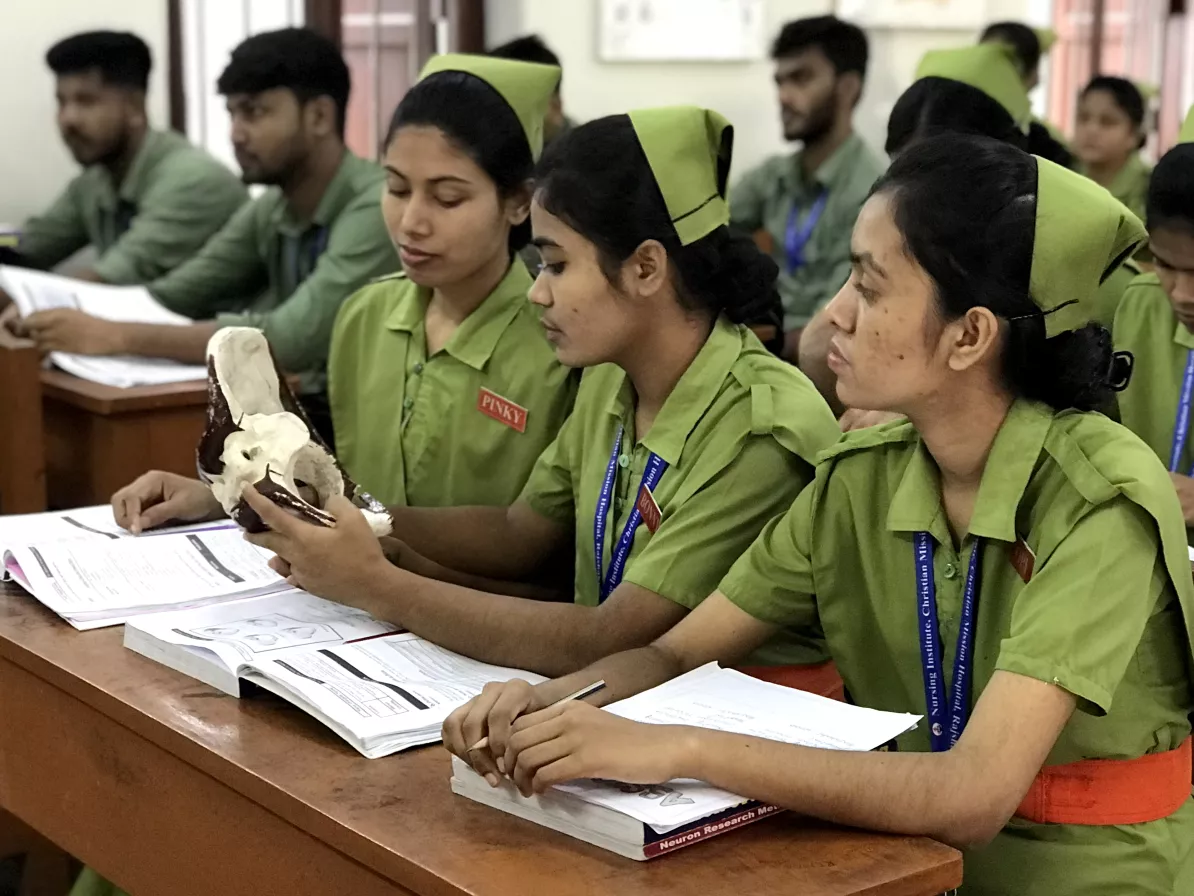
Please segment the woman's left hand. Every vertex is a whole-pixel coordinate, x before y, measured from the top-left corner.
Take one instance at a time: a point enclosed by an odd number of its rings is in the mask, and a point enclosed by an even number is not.
[[[325,509],[337,519],[334,527],[324,527],[299,519],[273,503],[250,486],[245,486],[243,497],[271,531],[245,536],[248,541],[274,552],[282,562],[270,564],[281,573],[286,574],[293,584],[318,596],[352,605],[371,589],[390,567],[375,536],[360,510],[344,497],[334,497]]]
[[[687,757],[693,754],[696,730],[679,726],[647,724],[630,721],[581,701],[576,701],[527,715],[517,720],[502,766],[524,796],[542,792],[555,784],[582,778],[599,778],[634,784],[658,784],[683,775]]]

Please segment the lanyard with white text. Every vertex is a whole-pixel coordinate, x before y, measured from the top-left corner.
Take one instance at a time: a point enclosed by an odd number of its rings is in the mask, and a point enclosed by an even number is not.
[[[1168,468],[1171,473],[1179,473],[1179,467],[1187,439],[1190,420],[1191,403],[1194,396],[1194,348],[1188,352],[1179,400]]]
[[[788,273],[794,273],[805,264],[804,250],[827,204],[828,192],[823,189],[809,209],[801,227],[799,219],[801,208],[799,203],[794,203],[789,215],[785,235],[785,250]]]
[[[594,550],[596,574],[599,587],[599,601],[603,602],[621,581],[627,559],[634,541],[635,531],[642,521],[642,515],[637,505],[637,501],[615,546],[608,571],[603,573],[603,563],[606,523],[613,496],[624,430],[619,426],[600,495],[597,502],[594,524]],[[639,492],[644,488],[654,491],[668,464],[652,452],[648,459]]]
[[[964,728],[968,717],[978,592],[979,560],[982,544],[977,540],[973,547],[964,589],[952,684],[947,693],[941,654],[933,565],[934,543],[928,532],[917,532],[914,537],[914,546],[923,677],[932,752],[946,751],[956,743]]]

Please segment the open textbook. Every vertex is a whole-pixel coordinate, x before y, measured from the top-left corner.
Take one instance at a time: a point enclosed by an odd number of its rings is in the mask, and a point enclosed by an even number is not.
[[[453,759],[453,792],[635,859],[652,858],[766,817],[779,811],[698,781],[679,780],[644,786],[594,780],[567,782],[541,795],[523,798],[508,780],[493,789],[461,760]],[[607,706],[607,711],[639,722],[702,727],[816,748],[862,751],[878,748],[915,726],[921,717],[862,708],[755,679],[711,663],[653,689]]]
[[[81,630],[117,624],[142,614],[192,607],[284,590],[291,586],[267,565],[272,553],[246,542],[238,529],[219,529],[144,537],[108,539],[74,539],[38,542],[5,550],[4,565],[10,576],[43,604]]]
[[[379,633],[384,624],[357,612],[296,591],[258,600],[226,604],[220,607],[135,620],[126,625],[125,646],[234,695],[240,695],[239,678],[274,693],[325,724],[367,758],[376,758],[414,747],[438,742],[446,715],[479,693],[487,682],[521,678],[535,684],[544,679],[530,672],[494,666],[463,657],[406,632]]]
[[[169,310],[156,301],[146,288],[139,286],[114,286],[83,281],[42,272],[9,266],[0,266],[0,287],[10,295],[23,317],[35,312],[63,308],[73,308],[98,318],[129,323],[184,325],[192,323],[190,319]],[[54,365],[82,379],[118,387],[162,384],[206,379],[206,366],[186,365],[171,360],[134,357],[102,357],[52,352],[49,357]]]

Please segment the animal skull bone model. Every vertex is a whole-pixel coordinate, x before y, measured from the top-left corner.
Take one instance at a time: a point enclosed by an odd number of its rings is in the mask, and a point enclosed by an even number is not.
[[[384,506],[356,486],[318,436],[279,370],[262,331],[254,328],[231,327],[218,330],[207,347],[208,387],[207,425],[197,451],[198,474],[231,518],[251,533],[268,529],[259,516],[242,498],[243,485],[248,484],[279,506],[312,523],[325,526],[335,525],[335,518],[324,509],[331,496],[344,495],[362,510],[375,534],[382,536],[390,533],[393,523]]]

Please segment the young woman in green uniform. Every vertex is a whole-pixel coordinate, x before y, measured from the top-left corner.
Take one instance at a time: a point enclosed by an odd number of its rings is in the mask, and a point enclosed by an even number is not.
[[[1078,170],[1107,189],[1139,217],[1144,218],[1150,168],[1139,153],[1146,140],[1145,125],[1146,104],[1141,91],[1128,79],[1109,76],[1097,76],[1090,81],[1080,94],[1073,149],[1079,163]]]
[[[967,896],[1173,895],[1175,870],[1194,842],[1194,805],[1190,800],[1191,623],[1194,595],[1181,518],[1163,465],[1133,433],[1089,409],[1127,373],[1104,329],[1087,323],[1087,306],[1104,272],[1144,237],[1142,227],[1110,195],[1079,175],[989,139],[948,135],[924,141],[897,159],[864,208],[854,231],[852,279],[831,303],[834,367],[847,402],[904,413],[908,420],[851,434],[821,456],[814,482],[733,567],[715,594],[650,647],[607,658],[582,672],[541,686],[494,685],[446,721],[445,744],[488,776],[498,774],[495,755],[525,793],[582,776],[648,783],[688,777],[837,823],[940,839],[965,849]],[[783,626],[823,632],[853,700],[862,705],[928,715],[891,753],[839,753],[698,729],[634,724],[582,702],[544,710],[553,700],[598,678],[607,684],[593,702],[618,700],[710,661],[736,662]],[[494,752],[468,750],[485,733]]]
[[[479,659],[558,675],[571,672],[612,652],[651,642],[702,600],[769,519],[785,510],[812,475],[814,457],[837,439],[835,420],[813,387],[797,370],[770,355],[742,322],[774,299],[777,267],[746,238],[729,233],[726,194],[733,130],[720,115],[691,106],[611,116],[578,127],[552,144],[539,168],[531,219],[545,266],[529,297],[543,311],[543,327],[563,364],[587,368],[572,415],[540,459],[519,499],[506,507],[410,508],[394,510],[395,535],[405,543],[396,565],[387,562],[360,514],[344,501],[328,506],[340,521],[333,530],[307,525],[249,495],[273,531],[252,540],[278,553],[277,566],[311,592],[366,609],[446,647]],[[550,603],[493,594],[534,575],[557,554],[575,558],[573,600]],[[828,659],[816,634],[800,639],[780,639],[751,664],[818,665]],[[828,682],[818,671],[813,686]]]
[[[1190,415],[1194,394],[1194,108],[1182,129],[1179,144],[1167,153],[1156,166],[1148,194],[1147,221],[1155,272],[1137,277],[1128,288],[1115,320],[1113,335],[1116,347],[1135,355],[1135,370],[1132,381],[1118,399],[1121,421],[1151,446],[1168,468],[1180,500],[1188,528],[1194,528],[1194,440],[1190,440]]]

